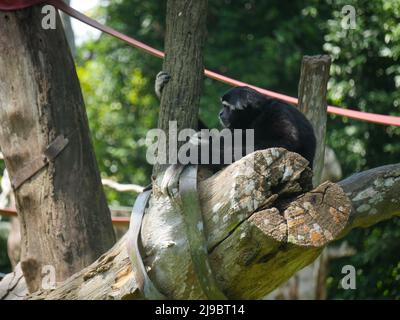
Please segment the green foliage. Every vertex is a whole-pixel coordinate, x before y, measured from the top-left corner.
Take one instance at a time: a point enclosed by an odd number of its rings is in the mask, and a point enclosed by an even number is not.
[[[305,55],[328,53],[333,59],[329,89],[330,104],[349,106],[353,109],[377,113],[399,115],[400,111],[400,40],[400,2],[396,0],[327,0],[271,1],[251,0],[209,0],[208,37],[205,49],[205,64],[207,68],[256,85],[296,96],[301,59]],[[144,138],[148,129],[156,127],[159,104],[153,92],[153,83],[156,73],[162,68],[162,61],[130,47],[106,35],[102,35],[99,40],[88,42],[79,48],[77,60],[78,71],[86,103],[93,140],[102,176],[124,183],[136,183],[144,185],[150,182],[151,168],[145,160]],[[369,229],[354,232],[346,239],[359,251],[355,257],[339,260],[333,266],[330,279],[329,298],[399,298],[398,285],[399,259],[398,254],[399,220],[392,220]],[[400,128],[372,124],[330,115],[328,121],[327,142],[336,152],[346,175],[380,165],[397,162],[400,149]],[[165,1],[119,0],[97,10],[97,18],[120,31],[134,37],[159,49],[163,49],[165,9]],[[211,127],[219,125],[216,116],[219,107],[219,96],[229,87],[206,78],[200,110],[201,119]],[[343,264],[353,264],[359,272],[356,291],[338,289],[337,284],[341,277],[340,271]],[[354,5],[357,14],[356,29],[344,30],[341,26],[341,8],[347,4]],[[133,203],[133,197],[106,190],[109,202],[129,205]]]
[[[335,260],[330,263],[330,275],[328,279],[328,298],[355,299],[400,299],[400,261],[399,257],[400,247],[400,219],[396,218],[389,223],[382,223],[373,228],[362,230],[354,230],[348,240],[349,244],[356,249],[358,253],[350,258]],[[341,288],[340,281],[344,275],[340,271],[344,265],[353,265],[356,269],[357,274],[356,283],[356,290],[345,290]]]
[[[0,272],[5,273],[7,273],[11,271],[11,265],[8,257],[7,250],[7,240],[10,229],[9,223],[0,218]]]
[[[208,36],[205,52],[205,65],[212,70],[249,83],[292,95],[296,95],[302,55],[320,54],[323,43],[323,34],[317,31],[321,22],[315,15],[312,10],[319,1],[292,1],[288,2],[276,1],[247,1],[227,0],[225,1],[209,1]],[[215,116],[220,107],[217,98],[230,87],[206,78],[204,96],[200,110],[202,118],[210,125],[216,125],[218,121]]]
[[[358,0],[352,1],[338,0],[328,3],[333,5],[332,17],[327,21],[325,29],[325,43],[323,47],[333,58],[329,88],[329,98],[333,104],[348,106],[355,110],[400,116],[400,23],[400,2],[396,0],[380,0],[374,1]],[[329,298],[361,299],[366,298],[400,298],[400,278],[399,273],[400,263],[398,239],[400,235],[399,219],[382,223],[372,228],[352,232],[346,239],[359,252],[354,257],[343,259],[332,263]],[[345,175],[386,164],[399,162],[400,142],[400,127],[391,127],[331,116],[328,125],[327,141],[335,150],[342,165]],[[357,273],[357,290],[344,290],[337,286],[342,277],[340,273],[341,267],[347,264],[355,266]],[[340,9],[347,4],[353,5],[356,10],[356,29],[345,30],[341,28]]]
[[[360,0],[354,1],[340,0],[335,2],[332,18],[327,21],[324,49],[333,57],[329,96],[333,104],[349,106],[353,109],[381,114],[400,115],[400,67],[399,63],[400,53],[400,2],[396,0],[384,0],[372,1]],[[346,175],[359,171],[385,164],[397,162],[400,149],[400,127],[389,127],[381,125],[377,125],[336,117],[331,117],[328,130],[328,143],[335,149],[342,164]],[[340,24],[340,9],[347,4],[353,5],[357,12],[356,29],[344,30]]]
[[[0,272],[5,273],[9,272],[11,270],[11,266],[7,253],[7,241],[9,230],[9,225],[8,218],[0,216]],[[0,160],[0,180],[1,182],[3,172],[5,167],[4,162],[3,160]],[[1,189],[0,187],[0,191],[1,193]]]
[[[144,143],[144,138],[148,129],[156,125],[157,109],[151,106],[156,104],[153,97],[145,90],[148,80],[142,76],[141,70],[134,66],[128,66],[122,82],[114,81],[113,69],[107,69],[101,59],[86,60],[77,70],[85,97],[92,136],[102,177],[110,177],[118,182],[133,183],[144,185],[148,184],[151,171],[151,167],[147,165],[145,156],[146,150]],[[118,193],[108,189],[108,199],[111,204],[132,204],[132,195]]]

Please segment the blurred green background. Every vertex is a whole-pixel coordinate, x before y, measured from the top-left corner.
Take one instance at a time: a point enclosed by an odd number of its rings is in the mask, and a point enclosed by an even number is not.
[[[209,0],[208,37],[204,53],[206,68],[261,87],[296,96],[302,55],[329,54],[333,58],[328,98],[330,104],[345,106],[357,110],[400,116],[400,0],[322,0],[267,0]],[[145,185],[150,182],[151,167],[146,162],[144,140],[147,131],[157,125],[158,102],[153,92],[154,79],[163,62],[106,35],[102,35],[99,39],[88,41],[78,47],[76,58],[77,69],[84,96],[98,163],[103,178],[110,178],[119,182]],[[328,280],[328,299],[400,298],[400,219],[393,219],[366,230],[353,231],[345,240],[358,251],[353,257],[332,261]],[[342,166],[344,176],[381,165],[400,162],[400,128],[367,123],[336,116],[328,116],[327,143],[335,151]],[[165,1],[120,0],[107,2],[92,11],[92,16],[122,32],[162,50],[165,30]],[[209,127],[218,126],[219,96],[230,87],[206,78],[199,116]],[[341,266],[352,263],[358,271],[357,290],[343,290],[338,282],[342,277]],[[341,26],[343,5],[352,5],[356,10],[356,29],[344,30]],[[106,188],[110,205],[132,205],[134,200],[131,195],[118,193]]]

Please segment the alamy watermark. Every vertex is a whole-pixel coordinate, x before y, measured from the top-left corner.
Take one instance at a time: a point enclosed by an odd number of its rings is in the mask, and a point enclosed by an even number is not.
[[[351,29],[356,29],[356,10],[354,6],[348,5],[344,5],[341,10],[342,18],[341,23],[341,27],[346,30]]]
[[[54,6],[48,5],[44,5],[41,10],[41,13],[45,15],[42,19],[41,24],[42,28],[46,30],[51,29],[56,29],[56,9]]]
[[[355,290],[356,288],[356,270],[354,266],[350,265],[346,265],[342,267],[341,273],[346,275],[342,278],[340,283],[342,288],[345,290],[350,290],[348,289]]]
[[[184,129],[177,131],[177,121],[170,121],[169,124],[168,134],[160,129],[155,129],[149,130],[146,136],[146,143],[147,149],[146,158],[149,164],[185,164],[201,164],[205,165],[212,164],[230,164],[248,154],[254,152],[254,129],[236,129],[232,130],[226,129],[221,130],[213,129],[203,129],[198,132],[192,129]]]
[[[56,271],[54,266],[52,265],[45,265],[42,267],[42,271],[41,273],[42,277],[41,288],[44,290],[51,290],[56,288]]]

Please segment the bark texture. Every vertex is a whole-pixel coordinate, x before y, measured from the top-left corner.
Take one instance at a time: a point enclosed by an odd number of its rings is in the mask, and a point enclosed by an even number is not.
[[[0,86],[0,145],[11,180],[28,164],[42,155],[47,146],[60,134],[68,138],[69,143],[57,158],[27,181],[14,192],[21,225],[22,247],[21,267],[30,291],[37,291],[41,282],[43,265],[51,265],[55,268],[57,281],[62,281],[92,262],[113,245],[114,237],[109,211],[102,188],[98,169],[89,134],[88,124],[78,80],[59,16],[58,15],[56,29],[44,30],[41,26],[41,6],[37,6],[15,12],[0,12],[0,78],[2,82]]]
[[[351,200],[353,205],[348,225],[342,232],[340,236],[344,236],[354,228],[365,228],[373,225],[381,221],[389,219],[395,216],[400,216],[400,164],[393,164],[380,167],[355,174],[346,179],[342,180],[339,184],[343,189]]]

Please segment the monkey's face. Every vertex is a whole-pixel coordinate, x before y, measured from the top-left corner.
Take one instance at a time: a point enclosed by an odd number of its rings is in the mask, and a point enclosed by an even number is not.
[[[228,128],[229,128],[231,124],[230,119],[231,113],[232,113],[229,106],[224,104],[223,103],[222,108],[219,114],[220,123],[221,123],[223,127]]]
[[[222,125],[226,128],[237,128],[238,121],[242,112],[247,106],[247,102],[245,98],[245,91],[241,87],[237,87],[231,89],[221,97],[221,110],[219,114],[219,118]]]
[[[223,101],[222,107],[219,114],[219,120],[223,127],[231,129],[243,129],[250,128],[250,125],[254,120],[256,116],[255,114],[256,110],[251,107],[247,107],[246,109],[236,109],[230,105]]]
[[[259,111],[259,106],[261,105],[265,98],[253,89],[246,87],[236,87],[231,89],[223,95],[221,99],[222,107],[219,116],[220,122],[225,128],[236,129],[243,129],[250,128],[250,125],[258,115]]]

